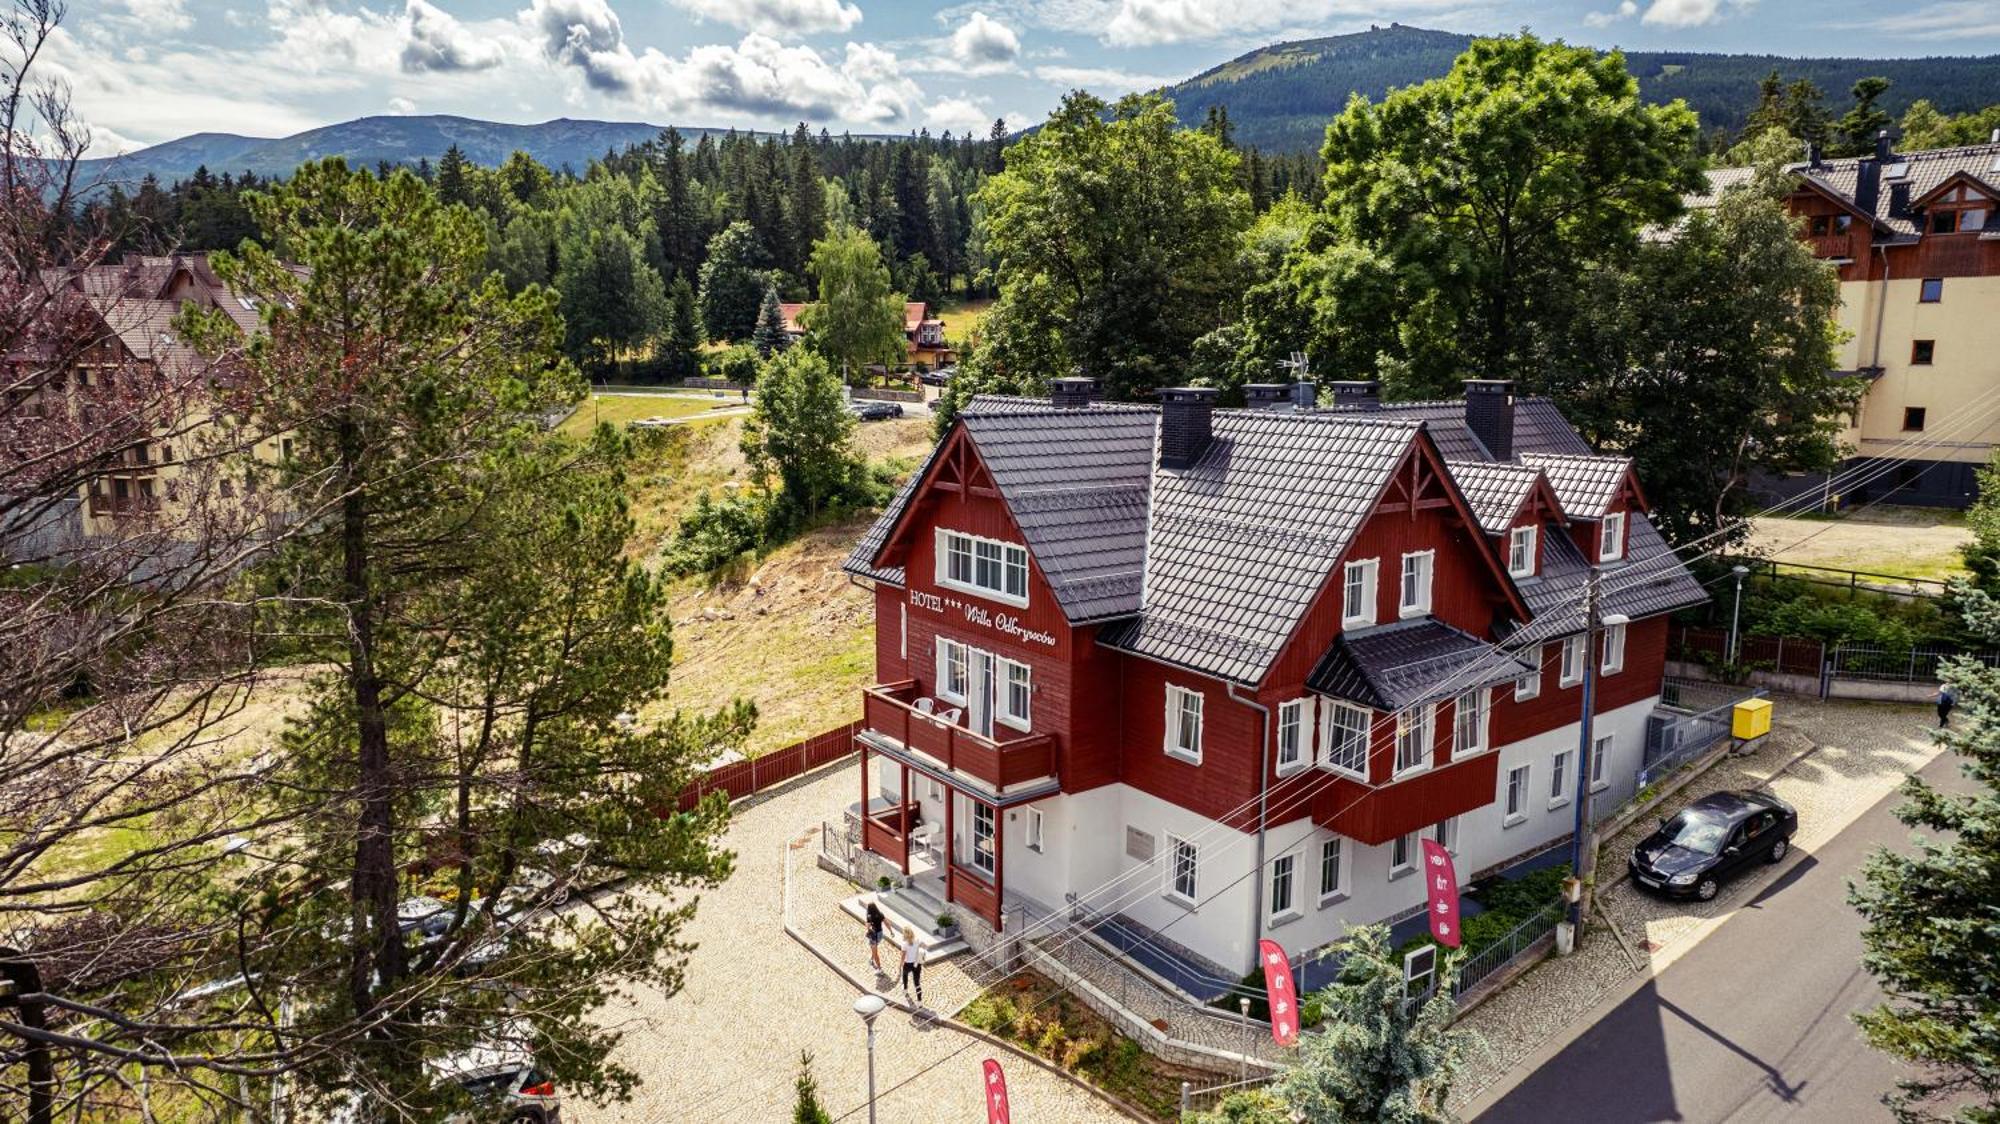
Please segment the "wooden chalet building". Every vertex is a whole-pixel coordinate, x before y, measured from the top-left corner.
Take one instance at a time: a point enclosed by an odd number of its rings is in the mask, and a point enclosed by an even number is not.
[[[1989,408],[2000,391],[2000,292],[2000,132],[1987,144],[1897,154],[1886,132],[1873,153],[1857,158],[1808,160],[1787,168],[1798,180],[1787,201],[1804,241],[1839,274],[1842,300],[1838,323],[1848,332],[1836,374],[1868,381],[1865,398],[1843,437],[1852,450],[1845,469],[1884,469],[1838,497],[1843,504],[1883,498],[1906,504],[1966,507],[1976,495],[1975,471],[2000,447],[2000,410]],[[1749,168],[1711,171],[1709,194],[1689,201],[1700,207],[1751,176]],[[1782,494],[1824,490],[1825,476],[1796,477],[1768,489]]]
[[[1050,399],[976,397],[845,563],[876,590],[877,685],[865,690],[859,789],[863,847],[911,876],[913,888],[998,929],[1007,914],[1089,907],[1235,977],[1250,968],[1260,936],[1299,950],[1334,940],[1347,924],[1404,916],[1423,907],[1417,840],[1428,832],[1454,848],[1464,877],[1546,848],[1571,834],[1584,658],[1600,660],[1593,789],[1612,802],[1630,795],[1662,684],[1667,613],[1704,597],[1647,519],[1645,496],[1625,457],[1594,456],[1545,399],[1515,399],[1509,383],[1469,382],[1465,401],[1382,405],[1374,383],[1334,384],[1332,406],[1317,407],[1317,387],[1252,386],[1250,409],[1215,410],[1213,390],[1165,390],[1158,405],[1095,403],[1087,379],[1057,379]],[[1607,627],[1600,652],[1584,653],[1582,588],[1592,568],[1602,569]]]

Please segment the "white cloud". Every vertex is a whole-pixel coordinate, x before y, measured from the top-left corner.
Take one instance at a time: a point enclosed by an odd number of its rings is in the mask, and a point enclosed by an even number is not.
[[[974,11],[949,39],[950,56],[966,73],[975,74],[999,73],[1010,69],[1021,52],[1020,41],[1015,32],[1004,24],[979,11]]]
[[[1215,38],[1224,28],[1221,6],[1202,0],[1121,0],[1117,11],[1104,27],[1103,38],[1110,44],[1120,46],[1145,46]]]
[[[923,110],[923,120],[926,125],[936,129],[960,132],[984,130],[998,116],[989,109],[986,100],[952,95],[933,102]]]
[[[414,73],[429,71],[447,72],[488,69],[503,62],[504,53],[499,43],[476,34],[450,14],[423,0],[408,0],[406,12],[406,37],[400,56],[402,70]]]
[[[736,27],[774,35],[797,35],[846,32],[862,21],[863,13],[857,6],[836,0],[670,0],[674,5],[702,19],[711,19]]]
[[[1635,0],[1622,0],[1615,9],[1608,11],[1595,11],[1584,14],[1583,20],[1586,25],[1593,28],[1603,28],[1619,21],[1629,19],[1638,14],[1639,8]]]
[[[407,97],[398,96],[390,99],[387,107],[390,114],[400,116],[407,116],[416,113],[416,103]]]
[[[1862,30],[1897,37],[1922,40],[1943,40],[1960,38],[1970,33],[1990,32],[2000,24],[2000,17],[1987,0],[1951,0],[1880,17],[1872,20],[1841,25],[1843,29]]]
[[[324,0],[270,0],[267,11],[268,26],[279,36],[275,49],[286,70],[312,72],[335,69],[381,73],[393,69],[405,36],[401,19],[363,7],[350,11],[332,9]]]
[[[1679,28],[1696,27],[1715,22],[1721,15],[1721,0],[1653,0],[1640,20],[1643,24]]]
[[[185,0],[119,0],[118,5],[134,20],[151,31],[181,31],[192,26],[193,20],[186,10]]]
[[[1033,72],[1035,77],[1049,83],[1069,88],[1082,88],[1096,93],[1116,95],[1136,91],[1150,90],[1171,84],[1178,79],[1166,76],[1129,72],[1112,68],[1100,68],[1073,66],[1037,66]]]

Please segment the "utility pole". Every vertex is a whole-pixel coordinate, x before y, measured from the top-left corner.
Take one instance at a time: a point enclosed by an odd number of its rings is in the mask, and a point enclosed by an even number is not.
[[[37,1033],[46,1031],[45,1004],[41,998],[42,988],[37,969],[32,961],[12,948],[0,948],[0,1009],[18,1008],[21,1028]],[[50,1046],[46,1041],[23,1034],[28,1074],[28,1099],[26,1124],[52,1124],[55,1082]]]
[[[1567,941],[1558,940],[1572,951],[1577,947],[1588,908],[1589,866],[1595,856],[1586,834],[1592,822],[1590,814],[1594,745],[1593,711],[1599,656],[1601,570],[1593,566],[1588,576],[1586,594],[1586,622],[1577,777],[1574,803],[1575,817],[1570,860],[1574,885],[1571,890],[1566,921]]]

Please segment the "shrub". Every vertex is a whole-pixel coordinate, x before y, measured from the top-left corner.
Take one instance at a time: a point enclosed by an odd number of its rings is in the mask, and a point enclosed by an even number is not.
[[[705,493],[682,518],[664,554],[664,565],[669,572],[679,575],[713,572],[740,556],[765,544],[769,507],[761,495],[746,493],[715,499]]]
[[[1050,1019],[1036,1042],[1037,1051],[1052,1061],[1059,1061],[1063,1056],[1067,1042],[1067,1036],[1062,1023],[1059,1019]]]
[[[755,384],[760,363],[760,357],[756,348],[748,344],[737,344],[712,353],[706,359],[703,365],[704,373],[707,377],[725,379],[736,384],[749,385]]]

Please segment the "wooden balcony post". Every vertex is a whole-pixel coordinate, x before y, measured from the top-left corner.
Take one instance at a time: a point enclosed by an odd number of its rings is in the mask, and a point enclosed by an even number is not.
[[[997,932],[1001,927],[1001,916],[1003,911],[1004,889],[1004,856],[1005,818],[1001,815],[1002,809],[998,806],[993,804],[995,865],[994,876],[994,914],[990,921]]]
[[[902,845],[901,868],[906,878],[910,873],[910,797],[909,766],[903,765],[901,771],[901,789],[899,797],[898,822]]]
[[[945,787],[945,836],[943,850],[947,904],[954,902],[955,866],[955,810],[957,791],[949,787]]]

